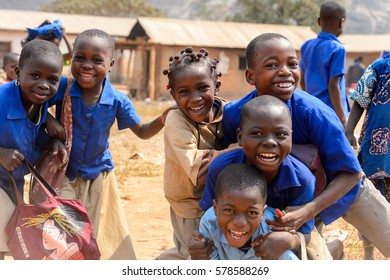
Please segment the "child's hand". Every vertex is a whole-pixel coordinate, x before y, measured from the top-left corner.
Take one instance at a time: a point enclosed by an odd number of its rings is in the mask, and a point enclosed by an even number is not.
[[[19,167],[24,159],[24,156],[16,149],[10,149],[0,148],[0,164],[6,169],[11,172],[12,172]]]
[[[351,146],[355,149],[357,149],[357,143],[356,138],[353,133],[348,133],[346,130],[345,134],[347,139]]]
[[[60,140],[56,139],[53,142],[52,146],[52,150],[53,156],[57,156],[57,160],[60,164],[62,166],[65,168],[66,168],[66,163],[68,162],[69,158],[69,156],[65,146]]]
[[[66,138],[65,130],[61,123],[57,120],[50,114],[48,112],[46,122],[46,130],[48,134],[51,138],[56,138],[64,142]]]
[[[267,219],[266,221],[269,226],[269,229],[273,231],[285,231],[289,232],[293,234],[305,223],[311,219],[310,213],[308,211],[304,206],[290,206],[284,209],[285,214],[281,217],[277,216],[274,216],[274,221]]]
[[[287,250],[292,248],[292,244],[294,244],[294,235],[287,232],[273,232],[262,236],[258,236],[252,244],[253,249],[254,247],[255,255],[264,260],[278,260],[283,253]]]
[[[192,237],[190,239],[188,243],[189,253],[191,257],[192,260],[208,260],[211,258],[213,250],[214,250],[214,245],[212,241],[205,239],[199,231],[195,230]]]
[[[174,105],[172,106],[171,106],[164,110],[161,116],[161,120],[163,124],[164,125],[165,125],[165,121],[167,116],[169,112],[170,111],[172,110],[179,109],[178,105]]]

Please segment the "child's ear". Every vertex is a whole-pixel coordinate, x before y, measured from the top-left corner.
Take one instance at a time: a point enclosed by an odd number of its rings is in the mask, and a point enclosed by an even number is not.
[[[215,199],[213,199],[213,208],[215,216],[217,216],[217,203]]]
[[[16,69],[14,70],[16,75],[17,79],[19,79],[20,73],[20,69],[18,66],[14,68]]]
[[[219,90],[221,86],[221,82],[222,81],[218,80],[215,85],[215,93],[219,92]]]
[[[241,130],[240,128],[237,128],[236,133],[237,137],[237,141],[240,147],[241,145],[242,147],[242,143],[241,139],[242,135]]]
[[[110,64],[109,71],[110,71],[114,64],[115,60],[113,58]]]
[[[253,76],[254,74],[252,70],[250,69],[246,69],[245,74],[247,83],[251,85],[255,85],[255,82]]]

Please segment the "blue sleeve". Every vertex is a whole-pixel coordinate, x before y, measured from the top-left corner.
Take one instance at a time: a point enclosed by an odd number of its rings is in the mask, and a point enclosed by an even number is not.
[[[212,209],[210,209],[210,211],[206,211],[204,215],[202,217],[199,224],[199,231],[205,239],[215,242],[217,241],[215,239],[214,241],[211,233],[210,230],[215,230],[210,228],[212,226],[210,222],[209,223],[210,216],[212,216],[213,212],[209,212],[211,211],[215,211]],[[213,260],[219,260],[220,258],[218,253],[217,246],[215,246],[210,259]]]
[[[141,118],[134,107],[128,96],[121,92],[117,92],[119,104],[118,104],[116,116],[118,128],[119,130],[128,128],[137,124],[141,122]]]
[[[335,51],[331,57],[331,60],[329,64],[330,66],[329,72],[330,70],[330,77],[334,77],[342,75],[346,74],[345,73],[345,67],[346,51],[344,47],[338,47]]]
[[[231,163],[232,163],[230,157],[236,152],[234,151],[228,152],[219,156],[213,160],[209,167],[206,179],[206,183],[203,195],[199,202],[200,208],[205,211],[213,206],[213,200],[215,197],[215,192],[216,182],[219,174],[223,169],[226,166]]]

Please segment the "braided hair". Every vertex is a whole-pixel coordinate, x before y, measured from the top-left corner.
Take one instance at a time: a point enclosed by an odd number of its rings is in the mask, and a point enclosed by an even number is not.
[[[181,70],[189,65],[197,64],[206,66],[210,68],[210,76],[216,84],[218,82],[218,78],[222,76],[221,72],[217,72],[217,65],[220,61],[217,59],[210,59],[208,55],[208,51],[202,47],[198,53],[194,52],[192,47],[187,47],[181,51],[180,56],[171,56],[169,59],[169,64],[168,69],[163,69],[163,74],[168,76],[168,80],[167,89],[173,88],[175,76]]]

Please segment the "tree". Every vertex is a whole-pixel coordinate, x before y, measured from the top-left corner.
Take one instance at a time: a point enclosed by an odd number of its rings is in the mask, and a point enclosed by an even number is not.
[[[320,29],[317,22],[321,5],[326,1],[324,0],[236,0],[236,4],[235,7],[231,7],[230,12],[226,12],[218,13],[219,20],[242,22],[277,24],[293,25],[310,26],[314,31],[318,32]],[[201,5],[198,12],[200,17],[204,19],[209,19],[213,20],[216,16],[215,11],[219,11],[222,9],[216,4],[212,4],[207,6]],[[224,19],[223,14],[228,14]],[[344,4],[345,0],[339,1]]]
[[[56,0],[53,2],[43,7],[43,11],[63,13],[76,14],[82,14],[102,16],[118,16],[127,17],[144,16],[157,17],[165,15],[159,10],[153,6],[148,4],[143,0],[82,0],[84,1],[76,0]]]

